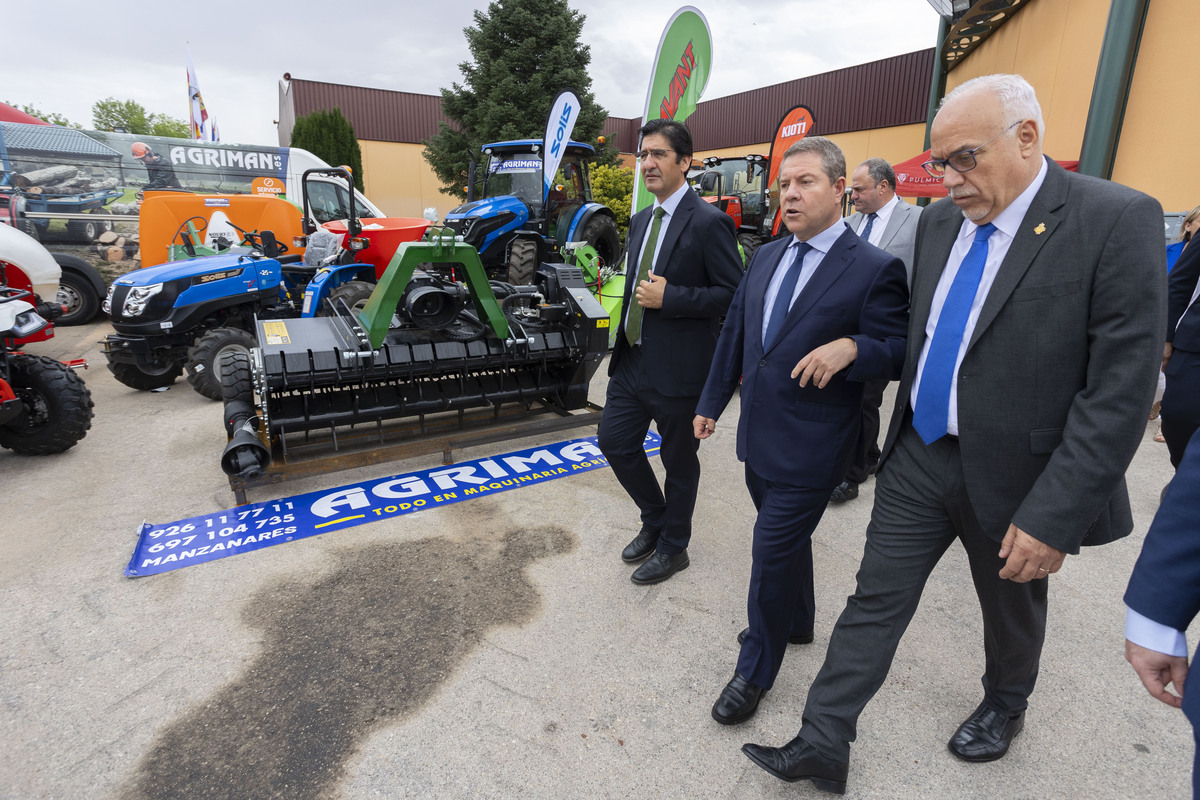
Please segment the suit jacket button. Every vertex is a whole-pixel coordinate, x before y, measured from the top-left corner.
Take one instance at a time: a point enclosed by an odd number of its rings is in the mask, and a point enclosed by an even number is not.
[[[761,359],[758,365],[760,367],[765,367],[766,365],[766,361]]]

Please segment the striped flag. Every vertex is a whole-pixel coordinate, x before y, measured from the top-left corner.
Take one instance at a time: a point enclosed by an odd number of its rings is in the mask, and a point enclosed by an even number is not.
[[[206,140],[206,132],[209,116],[204,104],[200,91],[193,64],[189,44],[188,48],[187,69],[189,104],[189,114],[191,135],[194,140]]]

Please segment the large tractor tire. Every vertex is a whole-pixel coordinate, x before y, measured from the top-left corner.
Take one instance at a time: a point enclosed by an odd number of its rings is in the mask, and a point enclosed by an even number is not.
[[[257,339],[251,334],[238,328],[230,327],[220,327],[209,331],[199,338],[188,351],[186,364],[187,380],[198,393],[207,398],[214,400],[223,400],[220,369],[223,354],[230,352],[242,352],[248,355],[251,349],[257,346]]]
[[[510,247],[508,282],[515,285],[531,285],[538,266],[537,259],[537,244],[529,239],[516,239]]]
[[[738,235],[737,240],[741,244],[744,257],[744,267],[748,266],[754,252],[758,248],[762,242],[760,238],[753,234],[743,233]]]
[[[614,266],[620,254],[621,249],[619,232],[613,219],[605,214],[595,214],[584,226],[580,238],[595,248],[603,266]]]
[[[108,368],[119,382],[128,387],[142,391],[149,391],[169,386],[182,374],[184,365],[178,360],[164,358],[152,363],[109,362]]]
[[[251,362],[249,354],[236,350],[226,350],[219,365],[222,396],[227,412],[231,403],[242,403],[252,408],[254,400]],[[237,427],[231,423],[229,412],[226,415],[225,423],[227,435],[231,437]]]
[[[371,284],[363,281],[349,281],[331,290],[329,297],[329,302],[331,306],[339,299],[344,301],[351,311],[356,315],[362,312],[375,287]]]
[[[101,301],[91,283],[84,275],[64,269],[60,275],[59,288],[56,294],[56,302],[65,308],[64,315],[54,322],[56,326],[68,326],[84,324],[95,317],[99,310]]]
[[[10,364],[11,388],[26,408],[21,416],[0,428],[0,445],[21,454],[42,455],[63,452],[76,444],[90,429],[94,405],[89,391],[83,381],[67,366],[50,358],[25,354],[13,354]]]
[[[112,221],[102,220],[68,220],[67,225],[67,233],[72,243],[91,244],[103,233],[113,229]]]

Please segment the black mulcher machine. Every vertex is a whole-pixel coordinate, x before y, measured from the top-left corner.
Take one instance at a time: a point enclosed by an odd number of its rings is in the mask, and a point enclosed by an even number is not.
[[[589,292],[581,268],[564,264],[541,264],[531,285],[489,282],[476,249],[455,240],[453,230],[431,228],[424,241],[401,244],[364,307],[357,311],[336,297],[329,316],[281,320],[256,320],[257,345],[248,352],[230,352],[221,365],[228,442],[220,462],[240,503],[248,487],[441,450],[449,464],[453,448],[598,423],[601,409],[587,400],[589,382],[607,351],[609,316]]]

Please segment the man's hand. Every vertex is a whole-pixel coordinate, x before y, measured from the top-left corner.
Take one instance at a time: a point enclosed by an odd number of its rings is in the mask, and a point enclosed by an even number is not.
[[[1170,341],[1164,344],[1164,348],[1161,368],[1164,373],[1173,354],[1173,345]]]
[[[813,350],[801,359],[791,373],[793,379],[799,377],[799,386],[806,387],[810,379],[817,388],[824,388],[833,376],[853,363],[857,357],[857,345],[853,339],[847,337],[836,340]]]
[[[635,292],[635,297],[639,305],[644,308],[658,309],[662,307],[663,297],[667,283],[663,277],[650,272],[648,280],[638,283]]]
[[[716,420],[698,415],[694,419],[693,423],[695,438],[702,440],[708,438],[715,430]]]
[[[1181,708],[1184,683],[1188,670],[1188,658],[1181,656],[1171,656],[1140,646],[1126,639],[1126,659],[1130,663],[1150,695],[1164,703],[1175,708]],[[1173,685],[1178,695],[1167,690],[1167,685]]]
[[[1056,549],[1036,539],[1011,523],[999,550],[999,557],[1007,560],[1006,565],[999,573],[999,577],[1020,583],[1046,577],[1060,569],[1066,556],[1065,552]]]

